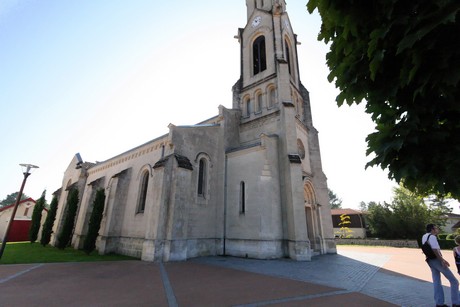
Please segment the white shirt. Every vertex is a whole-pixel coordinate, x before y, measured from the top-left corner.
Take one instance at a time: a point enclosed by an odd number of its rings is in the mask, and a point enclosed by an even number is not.
[[[436,236],[429,233],[427,233],[422,236],[422,244],[424,244],[427,240],[428,236],[431,234],[431,236],[429,238],[429,244],[433,250],[434,249],[440,250],[440,247]]]

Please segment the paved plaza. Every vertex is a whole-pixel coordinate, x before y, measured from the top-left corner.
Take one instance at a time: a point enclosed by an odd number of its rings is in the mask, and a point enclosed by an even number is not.
[[[135,261],[15,265],[0,265],[0,306],[197,306],[371,306],[375,307],[394,306],[434,306],[430,271],[419,249],[383,247],[338,246],[338,254],[314,257],[311,262],[298,262],[286,259],[276,260],[259,260],[228,257],[204,257],[182,262],[154,263]],[[449,251],[444,251],[445,257],[451,261],[451,267],[455,272],[455,265]],[[445,287],[446,304],[450,304],[449,289]],[[447,286],[447,281],[443,278],[443,284]]]

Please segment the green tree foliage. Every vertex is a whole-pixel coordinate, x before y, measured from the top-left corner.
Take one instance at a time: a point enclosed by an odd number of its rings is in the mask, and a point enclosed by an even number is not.
[[[368,205],[368,210],[367,221],[371,231],[372,235],[380,238],[391,239],[419,239],[425,232],[425,226],[429,223],[434,223],[441,226],[445,224],[446,219],[445,214],[451,212],[451,209],[446,207],[429,205],[426,204],[423,197],[412,192],[402,186],[393,189],[394,195],[391,204],[386,203],[381,204],[373,203]]]
[[[79,190],[75,188],[70,191],[68,196],[64,220],[62,228],[57,238],[57,248],[63,249],[69,245],[72,235],[73,230],[79,201]]]
[[[58,203],[58,199],[54,196],[51,202],[49,210],[43,226],[41,239],[40,242],[43,246],[46,246],[50,242],[52,231],[53,226],[55,221]]]
[[[29,231],[29,239],[31,243],[34,243],[37,239],[41,221],[42,216],[42,212],[44,209],[46,205],[45,194],[46,196],[46,190],[45,190],[37,201],[34,207],[34,209],[32,215],[31,225]]]
[[[99,232],[101,222],[103,215],[105,200],[105,193],[104,189],[99,189],[96,193],[95,199],[93,203],[93,209],[90,218],[88,228],[88,232],[85,238],[83,248],[86,253],[89,254],[95,249],[95,245]]]
[[[13,204],[15,204],[19,192],[15,192],[6,196],[6,198],[1,201],[0,202],[0,208],[6,206]],[[24,200],[30,198],[28,195],[26,195],[23,193],[21,197],[21,200]]]
[[[359,210],[364,212],[368,210],[368,205],[363,201],[361,201],[359,205]]]
[[[342,199],[338,198],[338,197],[332,190],[328,189],[329,201],[329,202],[331,209],[338,209],[342,208]]]
[[[330,70],[328,78],[341,91],[336,100],[340,107],[345,101],[349,105],[366,101],[366,112],[372,115],[376,131],[367,137],[367,154],[373,157],[366,166],[378,166],[389,171],[389,178],[402,182],[411,190],[421,194],[452,195],[455,199],[460,199],[460,144],[459,140],[460,130],[460,71],[458,67],[460,60],[460,50],[458,44],[460,29],[460,6],[458,0],[427,0],[423,1],[389,0],[360,1],[350,0],[332,1],[326,0],[309,0],[307,6],[310,13],[317,9],[323,21],[318,38],[331,45],[326,59]]]

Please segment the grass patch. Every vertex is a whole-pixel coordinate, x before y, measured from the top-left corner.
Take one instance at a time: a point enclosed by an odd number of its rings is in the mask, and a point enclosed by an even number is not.
[[[43,247],[40,243],[21,242],[7,244],[1,259],[0,264],[17,264],[40,263],[67,262],[84,262],[105,261],[138,260],[132,257],[114,254],[100,255],[95,251],[88,255],[83,250],[76,250],[70,247],[63,250],[50,246]]]

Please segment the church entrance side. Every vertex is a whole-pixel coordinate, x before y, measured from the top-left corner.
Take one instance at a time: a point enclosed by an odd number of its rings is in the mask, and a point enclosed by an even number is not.
[[[310,246],[312,250],[314,255],[320,254],[322,249],[321,247],[322,237],[321,231],[319,214],[318,210],[318,206],[316,202],[316,198],[313,186],[312,186],[311,182],[307,181],[304,184],[304,198],[306,219],[307,227],[307,231],[308,237],[310,241]]]

